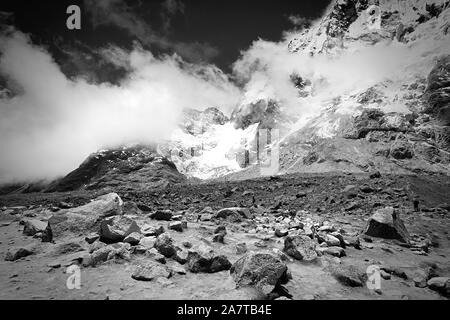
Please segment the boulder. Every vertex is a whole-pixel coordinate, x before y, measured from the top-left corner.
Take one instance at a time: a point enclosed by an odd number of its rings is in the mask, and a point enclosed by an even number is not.
[[[171,220],[173,215],[172,211],[168,210],[158,210],[150,215],[150,218],[157,220],[164,221],[169,221]]]
[[[122,259],[126,260],[130,260],[131,258],[129,251],[131,245],[124,243],[114,243],[116,244],[107,245],[91,253],[89,258],[83,264],[87,266],[91,266],[94,267],[99,264],[106,261],[116,259],[120,260]]]
[[[85,238],[85,240],[88,244],[92,244],[93,243],[100,238],[99,234],[97,233],[92,233],[88,234]]]
[[[182,232],[183,230],[183,223],[180,221],[175,221],[170,223],[168,228],[171,230],[176,230],[174,231]]]
[[[339,258],[342,257],[346,256],[345,250],[343,248],[335,246],[331,246],[333,247],[329,247],[321,249],[320,250],[321,252],[332,256],[339,257]]]
[[[204,272],[202,273],[211,273],[218,272],[231,269],[231,264],[226,256],[222,255],[217,255],[211,248],[204,246],[200,246],[195,250],[191,249],[188,251],[187,262],[187,269],[194,273]]]
[[[107,243],[112,243],[121,242],[129,235],[136,232],[140,234],[140,228],[134,220],[125,216],[115,216],[106,218],[101,222],[100,227],[100,241]]]
[[[141,228],[141,233],[145,236],[154,236],[156,237],[165,232],[164,228],[163,226],[153,227],[155,226],[145,225]]]
[[[372,215],[367,224],[363,233],[369,236],[382,238],[387,239],[395,239],[399,240],[403,242],[409,242],[410,236],[407,230],[395,209],[391,207],[387,207],[385,208],[379,209]]]
[[[304,261],[309,262],[316,260],[317,254],[315,250],[316,244],[312,239],[307,236],[301,235],[295,236],[286,236],[284,243],[284,252],[295,259]]]
[[[341,242],[338,238],[332,235],[328,234],[325,237],[325,241],[327,245],[332,247],[333,246],[340,246]]]
[[[237,245],[236,243],[235,249],[236,247],[236,252],[238,255],[245,254],[247,252],[247,248],[246,243],[238,243]]]
[[[58,243],[52,247],[50,253],[55,256],[65,255],[77,252],[84,251],[85,249],[82,245],[82,244],[77,241],[67,241],[59,243]]]
[[[446,297],[450,297],[450,278],[448,277],[435,277],[428,280],[427,284],[430,289],[438,292],[444,296]]]
[[[189,251],[182,249],[177,249],[173,257],[172,258],[176,261],[181,264],[185,264],[186,263],[188,259]]]
[[[140,245],[148,249],[150,249],[154,247],[157,238],[153,236],[149,236],[151,237],[144,237],[140,239],[139,244]]]
[[[5,256],[5,261],[15,261],[24,257],[34,254],[35,251],[33,245],[28,245],[30,246],[18,247],[9,248]]]
[[[363,287],[365,274],[355,267],[351,265],[346,266],[344,265],[331,265],[331,274],[337,281],[346,286],[353,287]]]
[[[212,242],[220,243],[224,244],[225,243],[224,239],[225,235],[224,233],[219,233],[214,235],[212,240],[214,241]]]
[[[91,232],[98,232],[101,222],[104,218],[122,214],[122,209],[123,203],[120,197],[115,193],[111,193],[97,198],[87,204],[82,206],[59,211],[52,216],[49,220],[49,222],[54,238],[60,237],[67,233],[85,234]]]
[[[225,219],[230,221],[231,222],[239,222],[243,220],[244,219],[248,219],[252,218],[252,214],[251,214],[249,209],[245,208],[235,207],[231,207],[229,208],[225,208],[218,211],[213,215],[213,218],[220,219]]]
[[[250,286],[256,288],[267,296],[276,286],[287,282],[288,278],[288,269],[285,263],[282,262],[280,258],[270,252],[249,252],[244,256],[242,257],[233,264],[230,270],[230,273],[236,283],[238,288]]]
[[[124,238],[123,242],[128,243],[133,246],[136,245],[138,245],[140,241],[143,237],[140,233],[136,232],[133,232]]]
[[[161,254],[154,248],[150,248],[152,249],[147,250],[145,254],[147,257],[151,258],[156,261],[160,263],[165,264],[166,262],[166,258]]]
[[[22,221],[24,226],[23,233],[25,235],[30,236],[34,236],[38,235],[41,238],[42,242],[51,242],[53,238],[53,236],[51,228],[48,222],[44,222],[36,219],[25,219]]]
[[[171,237],[169,233],[164,233],[160,235],[156,238],[156,240],[154,246],[161,254],[168,258],[172,257],[176,252],[176,248],[173,243],[173,239]]]
[[[275,231],[275,235],[278,237],[284,237],[288,235],[289,231],[286,229],[282,229],[276,228]]]
[[[166,266],[156,262],[150,261],[144,261],[146,262],[141,262],[134,266],[134,270],[131,276],[133,279],[141,281],[151,281],[160,277],[165,278],[169,278],[172,274],[171,269]]]
[[[399,140],[400,141],[395,141],[391,146],[389,154],[394,158],[399,160],[408,159],[412,158],[414,154],[411,144],[407,141]]]

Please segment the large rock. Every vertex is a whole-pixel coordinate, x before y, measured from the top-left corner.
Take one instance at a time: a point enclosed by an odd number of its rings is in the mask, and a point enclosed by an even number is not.
[[[213,215],[213,218],[226,219],[232,222],[239,222],[243,220],[244,219],[248,219],[252,218],[252,215],[249,209],[245,208],[235,207],[231,207],[229,208],[225,208],[218,211]]]
[[[398,140],[400,141],[395,141],[391,146],[389,155],[390,154],[393,158],[400,160],[413,158],[414,152],[410,143],[406,141]]]
[[[169,278],[172,273],[171,269],[162,264],[156,262],[150,261],[146,261],[140,263],[136,265],[132,274],[131,277],[136,280],[143,281],[150,281],[160,277],[165,278]]]
[[[160,253],[166,257],[169,258],[173,256],[176,252],[176,248],[174,244],[174,242],[169,233],[164,233],[160,235],[156,238],[156,240],[154,246],[158,251]]]
[[[92,252],[83,264],[86,266],[91,266],[93,267],[101,263],[106,261],[115,259],[122,260],[130,260],[131,258],[129,251],[130,249],[130,245],[126,243],[114,243],[116,244],[107,245]]]
[[[104,218],[122,214],[122,208],[123,202],[119,196],[115,193],[111,193],[99,197],[87,204],[82,206],[65,210],[60,210],[49,219],[49,222],[54,238],[60,237],[67,233],[85,234],[92,232],[98,232],[101,222]]]
[[[237,287],[242,287],[251,286],[256,288],[266,295],[273,291],[273,289],[278,285],[287,282],[288,278],[288,269],[285,263],[282,262],[280,258],[270,252],[249,252],[233,264],[230,270],[231,275],[236,283]]]
[[[15,247],[8,249],[8,250],[5,256],[5,261],[14,261],[33,254],[35,253],[35,249],[34,246],[30,245],[29,246],[19,247]]]
[[[136,222],[132,219],[125,216],[115,216],[106,218],[101,222],[100,227],[100,240],[106,243],[110,243],[121,242],[129,235],[136,232],[140,234],[140,229]]]
[[[138,245],[140,241],[143,237],[140,233],[136,232],[134,232],[125,237],[123,242],[128,243],[133,246],[136,245]]]
[[[385,207],[387,208],[378,209],[371,217],[368,222],[366,228],[365,226],[364,234],[370,236],[388,239],[395,239],[399,240],[403,242],[409,242],[410,235],[407,230],[395,209],[391,207]]]
[[[24,226],[23,233],[24,235],[31,236],[39,236],[43,242],[51,242],[53,238],[53,236],[51,228],[48,222],[44,222],[36,219],[26,219],[22,221]]]
[[[191,249],[188,251],[187,262],[187,269],[194,273],[202,272],[207,273],[221,272],[220,271],[228,270],[231,268],[231,264],[226,256],[222,255],[218,255],[210,248],[205,246],[201,246],[196,249],[197,250]]]
[[[334,278],[342,284],[346,286],[353,287],[362,287],[364,283],[365,279],[365,274],[363,273],[357,268],[351,265],[347,266],[339,265],[334,265],[330,267],[331,274]]]
[[[140,245],[148,249],[149,249],[153,248],[156,242],[156,237],[152,236],[148,236],[150,237],[144,237],[139,241],[139,245]]]
[[[316,244],[312,239],[306,236],[302,235],[298,235],[296,236],[286,236],[284,243],[284,252],[290,256],[298,260],[301,260],[309,262],[316,260],[317,254],[315,250]]]
[[[427,281],[427,283],[430,289],[434,290],[447,297],[450,297],[450,278],[448,277],[435,277],[431,279]]]
[[[150,215],[151,218],[157,220],[169,221],[172,219],[173,213],[169,210],[159,210]]]

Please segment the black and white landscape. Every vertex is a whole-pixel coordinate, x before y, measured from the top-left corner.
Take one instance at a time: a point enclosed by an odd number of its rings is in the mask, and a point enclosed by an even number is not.
[[[84,0],[33,4],[10,2],[0,6],[0,299],[134,299],[239,300],[420,299],[441,300],[450,297],[450,2],[442,0],[367,0],[287,1],[277,7],[276,1],[216,1],[156,1]],[[65,12],[72,3],[81,9],[78,28],[75,11]]]

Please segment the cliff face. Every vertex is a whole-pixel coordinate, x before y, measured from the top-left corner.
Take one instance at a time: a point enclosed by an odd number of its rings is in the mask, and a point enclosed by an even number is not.
[[[285,56],[292,64],[291,70],[281,60],[271,65],[269,61],[263,68],[284,69],[297,93],[294,99],[288,99],[276,90],[263,96],[264,101],[277,101],[277,119],[283,119],[283,111],[289,114],[287,122],[279,121],[273,126],[281,129],[280,158],[281,172],[363,171],[376,170],[392,172],[437,172],[450,173],[449,80],[450,26],[450,5],[448,1],[427,0],[423,1],[397,1],[337,0],[332,3],[323,17],[304,30],[289,34],[283,43],[290,54]],[[251,99],[244,99],[234,114],[233,121],[239,125],[253,123],[272,123],[273,115],[254,107],[260,102],[257,94]],[[272,88],[277,86],[266,80],[265,85]],[[288,101],[290,108],[284,108]]]

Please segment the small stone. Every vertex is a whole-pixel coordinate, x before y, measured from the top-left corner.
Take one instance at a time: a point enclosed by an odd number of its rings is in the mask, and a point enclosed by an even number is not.
[[[175,264],[175,265],[170,266],[170,267],[172,270],[172,272],[177,274],[184,275],[186,274],[186,270],[182,267]]]
[[[156,237],[165,232],[164,227],[162,226],[155,227],[147,225],[146,225],[142,227],[141,232],[143,235],[147,237],[152,236]]]
[[[331,247],[330,247],[323,249],[323,252],[332,256],[337,257],[342,257],[346,256],[345,250],[343,248],[335,246]]]
[[[226,235],[227,234],[226,227],[222,225],[220,226],[219,226],[215,229],[214,234],[224,233],[222,234]]]
[[[166,262],[166,260],[164,256],[158,252],[155,248],[150,248],[152,249],[147,250],[145,254],[147,257],[151,258],[156,261],[160,263],[165,264]]]
[[[340,246],[340,242],[341,243],[339,239],[329,234],[328,233],[325,237],[325,242],[326,242],[328,246]]]
[[[131,276],[133,279],[141,281],[150,281],[154,279],[159,277],[168,278],[171,276],[171,270],[167,267],[161,264],[154,262],[146,261],[148,262],[143,262],[135,266],[135,268]]]
[[[383,270],[380,270],[380,276],[385,280],[389,280],[391,279],[391,275]]]
[[[245,254],[247,252],[247,248],[246,243],[238,243],[237,245],[236,243],[235,249],[236,247],[236,252],[238,255]]]
[[[219,233],[214,235],[212,240],[214,241],[212,242],[220,243],[224,244],[224,240],[225,234],[221,233]]]
[[[99,234],[95,233],[91,233],[85,237],[85,241],[89,244],[92,244],[93,243],[100,238]]]
[[[149,237],[144,237],[140,239],[139,244],[140,245],[148,249],[149,249],[153,248],[156,242],[156,237],[151,236]]]
[[[189,242],[189,241],[185,241],[181,244],[186,248],[192,248],[192,243]]]
[[[175,221],[170,223],[168,228],[171,230],[176,230],[174,231],[182,232],[183,230],[183,226],[181,221]]]
[[[174,256],[173,257],[174,260],[181,264],[185,264],[187,262],[188,258],[188,253],[190,253],[186,250],[180,249],[182,250],[176,250],[176,252]]]
[[[381,177],[381,173],[378,171],[374,171],[369,174],[370,179],[374,179],[379,178]]]
[[[140,241],[143,237],[140,233],[136,232],[134,232],[125,237],[126,238],[122,241],[131,245],[138,245]]]
[[[288,235],[289,231],[285,229],[281,229],[277,228],[276,230],[275,228],[275,235],[278,237],[284,237]]]

